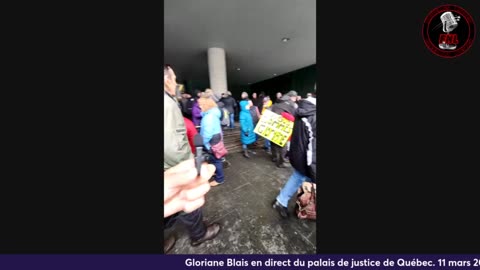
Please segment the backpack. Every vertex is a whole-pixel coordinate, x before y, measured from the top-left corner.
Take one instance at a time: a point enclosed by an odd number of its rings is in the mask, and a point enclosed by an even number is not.
[[[222,108],[221,110],[222,114],[221,123],[222,126],[229,126],[230,124],[230,119],[229,114],[230,114],[226,108]]]
[[[254,106],[253,105],[250,109],[250,114],[251,114],[254,126],[257,124],[260,118],[260,114],[258,110],[258,107]]]
[[[316,220],[316,184],[308,182],[303,182],[301,187],[299,188],[297,198],[296,205],[297,203],[296,210],[296,214],[299,219],[303,219]]]

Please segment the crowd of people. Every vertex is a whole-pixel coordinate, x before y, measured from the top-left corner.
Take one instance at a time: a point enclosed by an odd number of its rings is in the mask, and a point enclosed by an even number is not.
[[[315,93],[309,93],[304,100],[294,91],[289,91],[284,95],[278,92],[274,103],[264,92],[251,94],[251,99],[246,91],[241,94],[241,99],[238,103],[229,91],[217,96],[211,88],[204,91],[195,90],[193,96],[187,93],[178,93],[175,74],[171,66],[164,66],[164,124],[165,128],[164,145],[164,207],[165,227],[168,228],[178,221],[182,222],[189,230],[192,245],[196,246],[217,236],[221,227],[217,222],[206,226],[203,221],[202,207],[204,203],[204,196],[210,188],[225,184],[224,164],[226,151],[223,142],[223,132],[235,129],[235,115],[238,115],[243,155],[247,160],[256,154],[253,145],[258,143],[259,137],[254,131],[255,127],[265,111],[269,110],[295,123],[288,143],[283,147],[265,139],[263,148],[278,168],[293,167],[293,173],[272,203],[272,207],[284,218],[288,217],[287,204],[304,181],[316,182],[316,102]],[[172,236],[164,241],[164,252],[168,252],[175,244],[175,238]],[[200,170],[195,166],[194,157],[200,155],[205,158]],[[201,149],[195,140],[198,133],[202,139]]]

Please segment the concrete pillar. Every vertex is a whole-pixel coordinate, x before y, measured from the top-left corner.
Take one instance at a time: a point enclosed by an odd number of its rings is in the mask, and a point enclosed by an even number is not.
[[[222,48],[208,48],[208,65],[209,71],[210,87],[219,98],[222,94],[228,90],[227,84],[226,63],[225,50]]]

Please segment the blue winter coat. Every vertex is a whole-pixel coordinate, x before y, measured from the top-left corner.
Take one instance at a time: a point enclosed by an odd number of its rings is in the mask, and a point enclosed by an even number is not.
[[[201,112],[202,116],[200,127],[201,126],[200,130],[200,134],[203,138],[204,145],[207,150],[210,150],[211,146],[210,145],[210,141],[215,134],[221,134],[222,130],[221,129],[221,123],[220,116],[221,118],[221,113],[218,107],[215,107],[205,112]]]
[[[240,108],[240,112],[239,116],[241,131],[241,140],[242,144],[248,145],[254,143],[256,140],[256,136],[254,132],[253,132],[255,127],[254,126],[251,114],[249,109],[245,108],[248,106],[248,100],[243,100],[239,102]],[[245,134],[248,133],[248,136]]]

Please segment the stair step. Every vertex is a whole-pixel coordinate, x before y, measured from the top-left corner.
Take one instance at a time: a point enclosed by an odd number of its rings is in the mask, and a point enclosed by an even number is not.
[[[235,123],[236,126],[233,131],[229,129],[223,130],[223,139],[225,146],[229,153],[235,153],[242,152],[243,150],[241,140],[241,131],[240,126],[238,122]],[[258,141],[258,146],[249,146],[249,149],[260,149],[263,147],[264,143],[264,139],[263,137],[259,137],[257,143]]]
[[[231,153],[242,152],[243,150],[242,145],[239,141],[238,143],[230,144],[225,144],[225,146],[229,153]],[[263,144],[260,143],[256,146],[249,146],[249,149],[261,149],[263,148]]]

